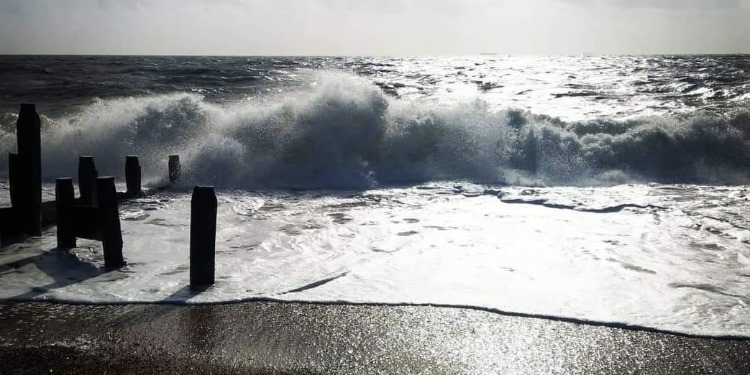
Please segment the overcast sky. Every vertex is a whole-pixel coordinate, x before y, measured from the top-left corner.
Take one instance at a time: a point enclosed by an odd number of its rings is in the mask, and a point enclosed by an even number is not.
[[[504,54],[651,53],[750,53],[750,0],[0,0],[0,53],[109,54],[267,55],[448,55],[492,52]]]

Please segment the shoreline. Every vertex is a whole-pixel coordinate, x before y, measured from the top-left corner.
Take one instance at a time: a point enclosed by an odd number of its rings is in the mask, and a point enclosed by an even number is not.
[[[319,301],[284,299],[278,299],[270,297],[251,297],[237,300],[200,302],[176,301],[165,300],[155,301],[90,302],[86,301],[10,299],[0,301],[0,306],[5,305],[31,303],[50,304],[76,306],[102,306],[115,307],[132,305],[143,306],[170,306],[179,307],[216,306],[258,303],[272,303],[282,305],[345,306],[377,308],[381,307],[386,308],[390,307],[452,309],[457,309],[481,312],[517,318],[540,319],[556,322],[626,330],[685,337],[685,338],[746,341],[750,341],[750,336],[742,335],[722,335],[696,334],[635,324],[630,324],[614,321],[604,321],[545,314],[539,314],[510,311],[489,307],[469,305],[433,303],[366,302],[332,301]]]
[[[750,339],[706,338],[520,316],[455,307],[365,305],[254,301],[205,305],[144,304],[116,305],[93,305],[40,302],[0,302],[0,372],[17,373],[63,372],[92,373],[182,373],[186,372],[241,373],[576,373],[618,374],[623,373],[707,373],[738,374],[750,372]]]

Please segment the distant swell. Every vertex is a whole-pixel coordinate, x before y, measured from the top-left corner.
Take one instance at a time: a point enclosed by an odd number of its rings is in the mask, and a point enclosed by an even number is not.
[[[632,182],[743,183],[750,181],[750,111],[719,116],[698,113],[680,118],[594,119],[582,122],[566,122],[518,110],[496,111],[480,100],[447,106],[395,99],[385,95],[378,86],[346,74],[329,74],[315,89],[232,104],[207,103],[200,95],[182,93],[154,96],[101,100],[66,118],[46,119],[43,140],[44,178],[50,180],[63,175],[75,175],[78,154],[94,154],[100,173],[122,176],[125,154],[139,154],[147,182],[166,178],[166,162],[168,154],[181,154],[187,182],[231,188],[275,187],[364,187],[383,184],[463,179],[484,183],[561,185],[604,184]],[[4,150],[15,150],[14,115],[0,115],[0,143]],[[7,175],[7,153],[0,154],[0,174]]]

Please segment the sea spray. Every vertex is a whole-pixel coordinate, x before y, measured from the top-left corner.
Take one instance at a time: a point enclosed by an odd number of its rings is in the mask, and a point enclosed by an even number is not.
[[[212,104],[197,94],[182,93],[100,100],[69,116],[44,121],[44,178],[49,181],[62,175],[73,175],[78,154],[93,154],[104,173],[122,177],[122,163],[126,154],[136,154],[141,158],[146,182],[166,179],[164,171],[168,154],[182,154],[186,182],[230,188],[280,187],[319,188],[354,188],[385,184],[461,179],[484,183],[550,185],[583,185],[650,181],[692,183],[741,183],[749,181],[746,165],[750,162],[750,114],[744,110],[722,116],[701,112],[675,117],[644,117],[620,119],[593,118],[586,121],[568,122],[522,110],[497,110],[480,98],[450,105],[389,97],[367,80],[342,73],[321,73],[316,87],[237,103]],[[3,148],[12,150],[11,115],[4,115],[0,138]],[[0,174],[7,175],[7,155],[0,155]]]

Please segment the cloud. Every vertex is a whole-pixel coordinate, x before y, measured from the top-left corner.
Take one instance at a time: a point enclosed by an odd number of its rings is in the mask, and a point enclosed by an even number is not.
[[[272,55],[339,54],[395,54],[408,55],[431,54],[469,54],[483,52],[526,54],[583,53],[615,53],[750,52],[746,36],[750,31],[748,20],[749,0],[447,0],[0,0],[0,53],[125,54],[248,54]]]
[[[603,7],[614,7],[632,9],[654,9],[674,11],[695,10],[717,10],[738,9],[745,8],[748,4],[748,0],[557,0],[561,2],[590,7],[594,6]]]

